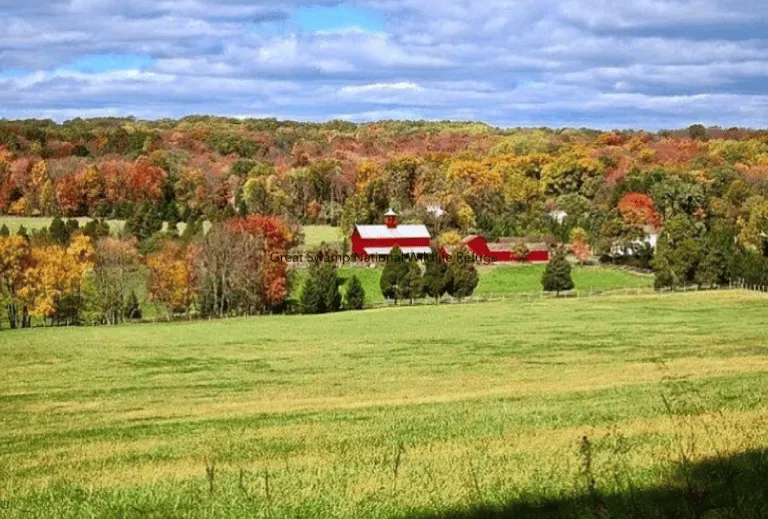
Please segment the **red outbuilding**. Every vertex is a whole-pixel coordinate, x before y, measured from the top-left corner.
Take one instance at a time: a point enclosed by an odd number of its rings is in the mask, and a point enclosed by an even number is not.
[[[394,246],[398,246],[404,254],[422,255],[431,253],[430,243],[431,235],[424,224],[409,224],[399,225],[396,213],[391,209],[384,215],[384,225],[356,225],[351,236],[351,251],[361,257],[380,256],[388,256]]]
[[[461,243],[473,254],[481,258],[486,259],[491,262],[545,262],[549,261],[549,246],[545,243],[527,243],[521,239],[511,238],[503,238],[498,242],[488,243],[485,238],[479,235],[466,236]],[[518,256],[514,251],[522,243],[528,252],[524,257]],[[448,250],[442,249],[441,254],[447,254]]]

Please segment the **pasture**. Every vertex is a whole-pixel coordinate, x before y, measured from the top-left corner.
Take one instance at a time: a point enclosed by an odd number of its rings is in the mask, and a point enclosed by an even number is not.
[[[766,347],[766,296],[757,292],[711,292],[383,309],[312,316],[281,316],[201,322],[0,332],[0,514],[4,517],[378,517],[495,517],[505,511],[527,517],[588,517],[654,516],[652,506],[713,510],[725,517],[755,517],[768,511],[766,490],[768,434],[768,351]],[[712,469],[738,467],[722,489]],[[728,516],[731,500],[740,512]]]

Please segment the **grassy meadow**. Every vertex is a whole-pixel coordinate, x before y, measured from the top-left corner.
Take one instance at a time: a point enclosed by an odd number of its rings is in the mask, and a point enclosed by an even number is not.
[[[341,244],[344,240],[339,228],[337,227],[321,225],[306,225],[302,227],[304,234],[304,243],[302,248],[306,250],[311,250],[317,247],[323,243],[330,244]]]
[[[282,316],[185,323],[0,332],[0,517],[35,517],[344,517],[533,517],[758,517],[768,512],[768,453],[768,360],[765,294],[727,291],[384,309],[313,316]]]

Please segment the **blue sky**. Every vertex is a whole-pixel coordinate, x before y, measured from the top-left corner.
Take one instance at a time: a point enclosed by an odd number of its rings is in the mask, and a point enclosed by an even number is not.
[[[271,117],[311,120],[441,119],[478,120],[501,126],[584,126],[600,128],[674,128],[698,122],[712,125],[766,127],[768,117],[768,2],[737,0],[522,0],[380,0],[339,2],[319,0],[310,3],[293,0],[134,0],[126,3],[107,0],[0,0],[4,30],[0,32],[0,118],[46,117],[58,120],[105,115],[134,115],[141,118],[178,117],[195,112],[242,117]]]

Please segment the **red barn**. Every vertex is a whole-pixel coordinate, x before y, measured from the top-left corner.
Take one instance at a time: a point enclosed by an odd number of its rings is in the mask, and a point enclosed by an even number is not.
[[[425,225],[415,224],[399,225],[396,214],[391,208],[384,216],[384,225],[356,225],[351,236],[351,244],[352,252],[362,257],[377,256],[387,256],[396,244],[404,254],[431,254],[430,242],[431,236]]]
[[[477,235],[471,235],[462,240],[463,245],[466,246],[470,253],[482,258],[489,258],[493,262],[544,262],[549,261],[549,246],[545,243],[526,243],[520,239],[510,238],[503,238],[500,242],[488,243],[484,237]],[[521,243],[524,243],[529,253],[523,258],[518,257],[512,250]]]

